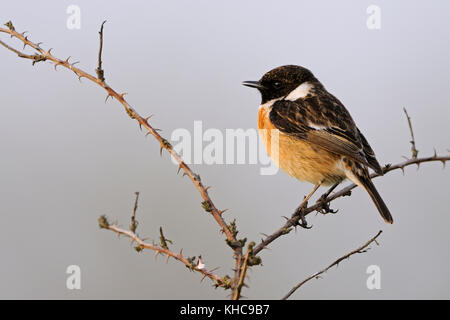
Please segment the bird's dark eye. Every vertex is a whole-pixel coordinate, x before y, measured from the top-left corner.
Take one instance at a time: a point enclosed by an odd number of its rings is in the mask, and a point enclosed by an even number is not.
[[[281,88],[282,84],[280,81],[274,81],[272,85],[275,89],[277,89]]]

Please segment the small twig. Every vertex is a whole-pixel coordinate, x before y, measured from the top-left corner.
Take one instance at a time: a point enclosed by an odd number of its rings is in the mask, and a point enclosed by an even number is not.
[[[133,211],[131,218],[130,231],[132,231],[134,234],[136,231],[136,230],[138,223],[135,218],[138,206],[139,194],[140,194],[139,192],[135,192],[136,197],[135,200]]]
[[[105,81],[104,75],[104,71],[102,68],[102,62],[101,55],[102,57],[103,39],[103,29],[105,22],[106,24],[106,19],[101,25],[101,27],[99,33],[99,41],[100,41],[98,57],[98,66],[96,70],[97,78],[101,80],[101,81]]]
[[[381,229],[374,237],[369,240],[364,244],[356,249],[350,252],[334,261],[334,262],[324,269],[320,271],[315,273],[299,283],[290,290],[282,299],[282,300],[286,300],[287,299],[299,288],[303,285],[310,280],[315,278],[319,278],[320,275],[326,272],[331,268],[336,265],[337,266],[342,260],[347,259],[352,255],[359,253],[363,253],[367,251],[369,249],[365,249],[373,242],[377,243],[376,240],[380,235],[382,233]]]
[[[408,114],[406,108],[403,108],[405,115],[406,115],[410,131],[411,137],[410,144],[411,142],[411,148],[412,158],[415,159],[416,159],[418,155],[418,151],[416,148],[414,134],[410,116]]]
[[[242,265],[240,269],[240,275],[238,283],[235,286],[232,298],[232,300],[239,300],[241,296],[242,287],[245,285],[244,283],[247,271],[249,266],[250,266],[249,261],[250,258],[254,256],[253,249],[253,248],[255,244],[256,243],[252,242],[248,245],[247,253],[245,254],[244,259]]]
[[[241,296],[242,287],[243,287],[247,269],[248,269],[248,264],[249,252],[247,252],[244,258],[241,269],[240,276],[239,280],[235,288],[232,300],[239,300]]]
[[[161,226],[159,230],[160,232],[160,246],[165,249],[169,249],[168,247],[168,243],[173,244],[173,242],[165,237],[163,233],[163,230]]]
[[[321,183],[317,183],[312,190],[303,200],[296,210],[294,214],[295,215],[299,215],[301,222],[300,226],[307,229],[312,228],[307,226],[307,222],[306,221],[305,216],[303,213],[303,211],[307,206],[309,200],[312,196],[318,189],[320,187]]]
[[[4,47],[17,54],[19,57],[32,60],[32,64],[34,65],[37,62],[45,61],[46,59],[43,55],[37,54],[29,55],[21,52],[11,47],[2,41],[0,39],[0,44],[4,46]]]

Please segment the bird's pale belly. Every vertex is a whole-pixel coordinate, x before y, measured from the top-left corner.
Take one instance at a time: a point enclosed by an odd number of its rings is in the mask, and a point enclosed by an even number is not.
[[[344,168],[341,163],[341,156],[329,152],[313,145],[305,141],[289,136],[277,130],[270,122],[268,116],[268,110],[265,108],[260,108],[258,118],[258,127],[261,138],[271,159],[284,171],[288,174],[300,180],[310,182],[314,184],[322,183],[324,185],[330,185],[341,181],[346,178]]]

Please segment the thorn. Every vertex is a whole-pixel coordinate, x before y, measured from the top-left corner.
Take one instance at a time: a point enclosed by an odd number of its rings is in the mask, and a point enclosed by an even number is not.
[[[140,118],[143,123],[140,122],[139,123],[140,130],[142,130],[142,126],[144,122],[144,124],[148,124],[148,118],[149,120],[152,116],[151,114],[149,117],[145,118]]]
[[[148,131],[145,135],[145,137],[146,137],[152,133]]]
[[[47,51],[47,55],[51,55],[51,50],[52,52],[53,48],[51,48]]]
[[[177,172],[177,176],[182,168],[182,165],[180,164],[178,167]]]
[[[39,42],[35,45],[40,48],[40,45],[44,43],[43,42]]]
[[[30,33],[27,31],[25,31],[20,34],[23,36],[25,36],[25,33]]]
[[[182,257],[183,249],[182,247],[179,254],[180,257]]]
[[[211,188],[211,187],[212,186],[207,186],[204,188],[206,192],[207,191]]]
[[[68,65],[69,60],[71,57],[70,55],[64,62],[65,63],[67,63]]]
[[[446,161],[445,160],[441,160],[441,161],[443,165],[443,169],[445,169],[446,165]]]
[[[259,233],[262,235],[266,237],[268,237],[268,235],[264,233]]]
[[[403,177],[405,175],[404,166],[401,166],[400,168],[402,171]]]
[[[164,148],[167,149],[171,148],[172,147],[171,145],[166,139],[162,138],[160,142],[160,156],[162,156],[162,152]]]
[[[167,255],[166,263],[167,265],[170,257],[170,255]]]
[[[218,270],[219,268],[220,270],[220,267],[217,267],[213,268],[213,269],[209,271],[209,273],[213,273],[213,272]]]
[[[128,94],[129,93],[125,92],[120,94],[119,95],[121,99],[124,99],[124,96]]]
[[[105,99],[105,103],[106,103],[109,97],[113,98],[113,95],[109,93],[108,93]]]
[[[223,209],[225,210],[220,210],[219,213],[221,215],[227,211],[229,210],[227,209]]]
[[[153,114],[145,118],[145,120],[147,123],[149,119],[153,117]]]
[[[157,258],[160,253],[159,249],[158,251],[157,249],[155,252],[155,260],[157,260]]]
[[[418,162],[416,163],[417,167],[417,170],[419,170],[420,166],[420,162]]]
[[[70,64],[71,69],[75,64],[81,63],[80,62],[80,61],[76,61]]]

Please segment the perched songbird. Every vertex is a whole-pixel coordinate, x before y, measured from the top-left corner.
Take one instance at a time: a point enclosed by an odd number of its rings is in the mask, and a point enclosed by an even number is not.
[[[276,68],[268,72],[258,81],[244,81],[243,85],[258,89],[261,94],[262,98],[258,116],[258,128],[269,155],[280,168],[290,175],[302,181],[308,181],[315,184],[316,188],[321,185],[332,185],[338,183],[347,178],[367,191],[372,199],[384,220],[388,223],[393,223],[393,219],[386,205],[369,177],[368,166],[381,175],[382,170],[370,145],[357,127],[349,113],[342,103],[334,96],[328,92],[318,79],[308,69],[298,66],[288,65]],[[278,139],[272,139],[273,129],[277,129]],[[273,155],[273,150],[277,150],[277,156]],[[271,143],[278,144],[274,147]]]

